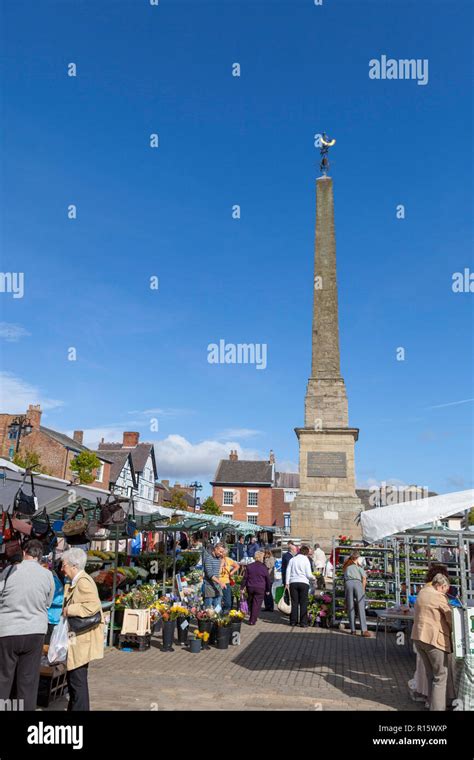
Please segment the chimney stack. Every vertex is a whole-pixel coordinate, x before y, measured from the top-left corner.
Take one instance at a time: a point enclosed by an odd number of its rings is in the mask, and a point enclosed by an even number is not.
[[[163,485],[167,488],[169,488],[169,480],[162,479],[164,480],[161,481]]]
[[[124,432],[123,435],[123,444],[122,444],[124,448],[132,448],[137,446],[139,441],[139,432]]]
[[[275,464],[275,458],[274,451],[272,450],[270,450],[269,456],[269,460],[270,464]]]
[[[41,422],[42,411],[40,405],[34,405],[30,404],[28,408],[26,416],[27,416],[27,420],[31,425],[33,429],[39,429]]]
[[[77,430],[75,430],[73,434],[73,440],[82,445],[83,443],[83,435],[84,435],[83,431]]]
[[[229,460],[232,461],[238,461],[238,457],[237,450],[231,450],[229,457]]]

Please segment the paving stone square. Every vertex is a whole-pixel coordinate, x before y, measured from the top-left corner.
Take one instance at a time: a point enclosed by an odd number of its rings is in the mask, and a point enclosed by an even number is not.
[[[242,625],[241,645],[224,650],[210,649],[195,655],[175,644],[174,652],[161,652],[161,634],[153,635],[151,648],[145,652],[125,652],[114,649],[106,651],[104,660],[90,664],[89,680],[92,710],[202,710],[227,710],[234,711],[257,710],[355,710],[386,711],[409,710],[424,711],[424,706],[409,699],[407,683],[415,670],[415,659],[406,646],[396,646],[394,634],[388,634],[387,661],[384,656],[383,632],[379,634],[378,640],[355,637],[344,631],[313,628],[290,628],[287,621],[278,612],[263,613],[256,626]],[[63,710],[67,700],[62,699],[50,706],[49,710]]]

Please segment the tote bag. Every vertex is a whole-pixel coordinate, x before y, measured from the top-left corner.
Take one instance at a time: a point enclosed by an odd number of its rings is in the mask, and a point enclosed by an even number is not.
[[[291,601],[288,588],[286,588],[277,606],[278,610],[284,614],[289,615],[291,614]]]

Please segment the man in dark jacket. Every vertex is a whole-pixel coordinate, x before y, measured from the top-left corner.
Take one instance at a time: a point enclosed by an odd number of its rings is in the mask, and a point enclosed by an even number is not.
[[[232,552],[232,557],[236,562],[241,562],[246,555],[246,549],[244,541],[244,536],[240,535],[237,542],[234,546]]]
[[[289,562],[297,553],[297,548],[293,541],[289,541],[287,545],[287,551],[283,554],[282,559],[281,571],[282,575],[282,581],[283,585],[286,585],[286,575],[287,567]]]
[[[249,543],[247,547],[247,555],[249,558],[254,559],[255,555],[256,552],[260,550],[260,545],[257,540],[256,536],[252,536]]]

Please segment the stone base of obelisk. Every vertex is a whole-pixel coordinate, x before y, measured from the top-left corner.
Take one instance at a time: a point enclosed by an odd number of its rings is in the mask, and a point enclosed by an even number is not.
[[[341,535],[349,536],[356,540],[360,540],[362,536],[360,528],[356,521],[360,513],[364,508],[362,501],[356,496],[332,496],[317,494],[303,494],[299,493],[291,504],[291,533],[292,537],[312,546],[315,542],[320,544],[324,551],[329,552],[332,546],[332,538]]]
[[[346,427],[325,428],[321,430],[305,427],[295,429],[299,441],[300,457],[299,466],[300,490],[291,507],[291,533],[293,537],[312,544],[319,542],[326,552],[331,548],[332,536],[336,537],[340,534],[348,535],[355,539],[361,538],[361,532],[356,519],[364,507],[355,490],[355,476],[354,445],[358,438],[358,429]]]

